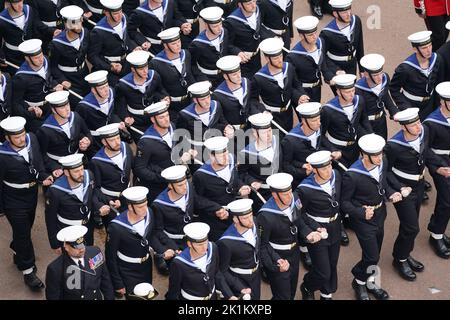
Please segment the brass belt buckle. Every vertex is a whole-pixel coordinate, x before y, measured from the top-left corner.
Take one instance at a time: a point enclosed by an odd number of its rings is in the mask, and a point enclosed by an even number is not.
[[[148,255],[146,255],[146,256],[141,258],[141,264],[145,262],[148,258]]]
[[[34,181],[32,182],[30,182],[29,185],[30,188],[36,185],[36,182]]]

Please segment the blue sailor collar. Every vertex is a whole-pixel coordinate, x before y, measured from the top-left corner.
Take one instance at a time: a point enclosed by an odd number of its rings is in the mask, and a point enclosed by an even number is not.
[[[437,54],[434,52],[433,52],[431,57],[429,60],[429,66],[427,70],[421,68],[420,64],[417,59],[417,57],[415,53],[412,54],[404,61],[402,63],[406,64],[416,69],[422,73],[425,71],[430,72],[434,67],[437,60]]]
[[[109,32],[115,34],[119,35],[118,34],[115,30],[108,22],[106,16],[105,16],[98,22],[94,28],[94,29],[98,29]],[[123,29],[124,39],[125,37],[127,26],[127,20],[125,15],[122,15],[121,23],[122,23]]]
[[[69,184],[67,177],[63,175],[54,182],[51,186],[51,188],[54,188],[64,192],[73,196],[77,199],[79,200],[78,198],[72,190],[72,189]],[[86,201],[86,196],[88,192],[91,181],[90,177],[89,172],[88,170],[84,170],[84,180],[82,186],[83,192],[83,203],[85,199]]]
[[[4,10],[0,12],[0,19],[4,20],[4,21],[14,25],[14,26],[18,27],[16,23],[12,17],[10,15],[7,9],[5,8]],[[23,10],[25,17],[25,25],[27,24],[29,17],[30,12],[29,7],[29,5],[25,4],[23,6]]]
[[[210,41],[206,35],[206,30],[202,32],[192,41],[194,41],[204,43],[211,46],[215,46],[214,45],[211,39]],[[224,38],[224,35],[225,33],[223,28],[219,36],[218,35],[221,44],[222,43]],[[213,40],[215,40],[214,38]]]
[[[155,13],[153,11],[149,6],[148,4],[148,0],[145,0],[140,6],[135,9],[153,16],[157,17]],[[167,0],[163,0],[162,3],[163,17],[166,16],[167,9],[168,5],[168,1]]]
[[[339,102],[339,98],[338,97],[334,97],[334,98],[325,104],[324,107],[327,107],[343,114],[347,117],[347,115],[343,109]],[[353,114],[354,116],[357,112],[359,107],[359,95],[355,95],[352,102],[353,102],[354,107]]]
[[[298,187],[305,187],[321,191],[325,192],[321,185],[316,182],[314,173],[312,173],[300,183]],[[333,189],[334,189],[335,183],[335,172],[333,169],[331,179],[329,180]]]
[[[259,212],[264,211],[269,212],[274,214],[278,214],[283,216],[287,216],[286,215],[278,206],[275,201],[273,197],[271,197],[261,208]],[[295,204],[297,200],[298,199],[293,198],[291,204],[289,205],[292,210],[295,208]]]
[[[225,95],[237,100],[237,98],[233,95],[233,91],[231,91],[227,85],[226,81],[223,81],[215,90],[214,92],[217,92]],[[243,95],[244,97],[247,95],[248,91],[248,79],[246,78],[242,78],[241,85],[243,91]]]
[[[277,81],[274,77],[270,72],[268,66],[268,64],[267,64],[261,68],[255,75],[259,75],[266,78],[270,79],[276,82]],[[282,72],[283,74],[283,79],[287,77],[288,67],[289,69],[289,63],[287,62],[283,62]]]
[[[251,245],[243,235],[239,233],[234,224],[231,224],[223,234],[219,240],[219,241],[225,239],[240,241],[246,242],[250,244]],[[252,230],[254,235],[255,241],[257,238],[257,230],[255,225],[253,225]]]
[[[118,216],[113,220],[112,219],[112,223],[115,223],[120,225],[128,229],[133,233],[137,234],[137,232],[133,224],[130,223],[128,219],[128,210],[125,210]],[[146,231],[148,227],[151,219],[149,211],[147,207],[147,213],[145,217],[144,216],[145,224],[145,229]]]
[[[304,140],[308,140],[309,142],[310,138],[309,137],[305,135],[304,131],[303,131],[301,123],[299,123],[286,135],[291,136],[293,136]],[[317,132],[320,137],[320,128]]]
[[[102,147],[95,155],[92,159],[93,160],[97,160],[112,164],[112,165],[117,167],[117,164],[113,161],[111,159],[106,153],[104,147]],[[127,149],[125,143],[126,142],[121,142],[120,150],[122,154],[122,157],[123,169],[120,170],[124,172],[127,156]]]
[[[136,90],[139,90],[138,86],[135,84],[133,74],[134,73],[130,72],[119,80],[121,82]],[[143,86],[147,87],[149,83],[151,83],[153,79],[154,75],[154,70],[149,69],[148,72],[147,78],[144,83]]]
[[[21,64],[21,65],[16,74],[26,74],[35,75],[40,77],[41,75],[36,71],[31,68],[29,64],[25,61]],[[44,56],[43,66],[40,68],[44,68],[45,72],[46,77],[49,70],[48,69],[48,61],[46,57]]]
[[[301,42],[298,42],[290,52],[293,53],[303,55],[311,55],[303,46]],[[316,41],[316,45],[318,50],[321,50],[323,46],[322,43],[322,41],[320,37],[318,37]]]
[[[188,115],[197,120],[201,121],[201,119],[198,113],[196,112],[195,107],[195,103],[192,103],[180,111]],[[210,123],[214,117],[217,111],[217,103],[216,101],[211,99],[210,106],[210,113],[209,117]]]
[[[221,179],[222,179],[217,173],[212,166],[210,160],[208,160],[196,171],[199,171],[209,175],[217,177]],[[234,167],[234,158],[232,154],[229,154],[229,161],[228,168],[232,171]]]
[[[230,18],[241,22],[249,26],[250,26],[247,19],[240,8],[238,8],[234,10],[227,18]],[[257,21],[259,21],[260,17],[260,12],[258,4],[255,12]]]
[[[99,103],[92,92],[91,92],[83,98],[84,99],[79,102],[82,104],[88,105],[89,106],[96,110],[101,110],[100,104]],[[112,110],[112,106],[114,102],[114,94],[113,90],[109,87],[109,96],[107,101],[109,106],[108,113],[109,114],[110,114]]]
[[[365,175],[369,177],[373,178],[373,177],[363,164],[362,161],[362,159],[359,159],[355,162],[354,162],[348,170],[348,172],[353,172]],[[381,163],[381,165],[374,168],[378,168],[380,174],[383,168],[383,163]]]
[[[52,39],[54,40],[51,40],[73,48],[76,49],[72,44],[72,43],[67,37],[66,30],[63,30],[59,35]],[[83,27],[81,33],[79,36],[80,44],[83,43],[85,32],[84,28]],[[81,48],[81,45],[80,46]]]
[[[176,203],[171,200],[168,194],[169,190],[167,187],[166,189],[161,192],[154,201],[163,205],[171,207],[180,208],[184,213],[185,211],[186,210],[182,210]],[[187,204],[190,198],[190,187],[188,182],[187,184],[187,192],[185,196],[184,195],[186,203]]]
[[[335,19],[334,19],[322,30],[325,30],[343,35],[344,36],[345,36],[340,29],[337,24],[337,20]],[[350,25],[350,33],[353,33],[355,25],[356,19],[354,15],[352,15]]]
[[[372,88],[368,85],[367,78],[365,77],[358,79],[356,83],[355,82],[355,87],[356,87],[362,90],[373,93],[375,94],[375,93]],[[383,73],[382,85],[381,87],[383,92],[387,84],[387,77],[385,73]]]
[[[246,153],[257,156],[259,156],[260,151],[257,150],[255,145],[256,141],[253,141],[247,145],[241,152]],[[277,152],[277,140],[275,136],[273,134],[272,139],[272,143],[271,147],[273,148],[274,152]]]
[[[144,133],[144,135],[140,138],[143,139],[151,139],[156,140],[161,142],[166,143],[164,139],[162,137],[156,130],[152,124]],[[174,132],[172,125],[170,124],[168,135],[169,133],[171,137],[172,135],[173,137],[173,130]]]
[[[46,127],[57,131],[64,132],[65,132],[61,125],[55,119],[53,114],[50,114],[42,125],[42,127]],[[73,128],[72,127],[74,120],[74,113],[72,112],[70,112],[69,119],[68,118],[69,128]]]
[[[403,130],[399,130],[392,138],[387,141],[392,142],[409,148],[414,149],[411,145],[405,138]],[[421,144],[422,144],[424,137],[424,131],[422,127],[422,131],[419,137]]]
[[[152,59],[164,62],[170,65],[175,66],[172,61],[168,58],[164,50],[162,50]],[[185,61],[186,54],[184,49],[183,48],[180,52],[180,60],[182,65],[184,65]]]
[[[431,113],[424,121],[425,122],[432,122],[437,123],[444,126],[449,127],[450,127],[450,125],[447,120],[447,119],[442,113],[440,107],[439,107]]]
[[[0,154],[10,155],[15,156],[21,156],[16,150],[12,148],[9,141],[5,140],[6,141],[2,143],[4,144],[0,144]],[[29,153],[31,150],[31,139],[28,133],[26,135],[26,147]]]
[[[196,269],[200,270],[196,264],[192,261],[192,258],[190,254],[189,248],[185,248],[182,252],[182,253],[175,257],[175,259],[179,260],[179,261]],[[210,240],[208,243],[208,248],[206,253],[207,257],[207,264],[208,266],[211,262],[213,254],[213,248],[212,243]]]

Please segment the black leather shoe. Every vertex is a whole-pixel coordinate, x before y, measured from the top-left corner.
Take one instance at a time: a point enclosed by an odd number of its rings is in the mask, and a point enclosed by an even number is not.
[[[426,179],[424,182],[424,188],[426,192],[428,192],[432,190],[432,186]]]
[[[321,7],[316,5],[311,8],[312,10],[312,14],[318,18],[321,19],[323,18],[323,15]]]
[[[361,285],[356,282],[356,279],[353,279],[352,284],[352,286],[355,291],[356,299],[359,300],[370,300],[370,298],[367,291],[366,285]]]
[[[159,256],[155,256],[155,262],[157,269],[160,274],[164,276],[168,276],[170,272],[166,262],[163,258]]]
[[[425,191],[423,194],[422,202],[428,201],[429,199],[429,197],[427,193]]]
[[[424,269],[424,265],[420,262],[416,260],[410,256],[407,259],[407,261],[412,270],[416,272],[422,272]]]
[[[303,265],[305,269],[309,271],[312,267],[312,263],[311,258],[309,252],[304,252],[306,253],[300,252],[300,258]]]
[[[393,264],[394,267],[399,273],[402,278],[409,281],[415,281],[416,279],[416,275],[411,268],[407,261],[404,261],[402,262],[394,259]]]
[[[302,283],[300,287],[301,292],[302,296],[302,300],[315,300],[314,293],[306,289],[306,286],[305,288],[304,283]]]
[[[340,240],[340,244],[343,246],[348,246],[349,244],[349,238],[347,233],[344,228],[343,224],[341,224],[341,228],[340,235],[341,239]]]
[[[44,288],[45,288],[45,286],[43,282],[39,279],[35,273],[36,272],[32,272],[32,273],[24,275],[24,281],[27,286],[33,291],[38,291]]]
[[[430,244],[433,248],[436,254],[440,257],[445,259],[449,259],[450,257],[450,251],[445,244],[444,240],[442,239],[434,239],[431,235],[429,238],[429,242]]]
[[[383,289],[379,287],[373,282],[367,282],[366,287],[367,287],[367,291],[373,295],[377,300],[388,300],[389,298],[389,296],[387,292]]]
[[[97,215],[94,215],[94,227],[97,229],[102,229],[104,225],[102,219],[102,217]]]
[[[443,235],[443,239],[444,243],[447,247],[448,248],[450,248],[450,238],[444,234]]]

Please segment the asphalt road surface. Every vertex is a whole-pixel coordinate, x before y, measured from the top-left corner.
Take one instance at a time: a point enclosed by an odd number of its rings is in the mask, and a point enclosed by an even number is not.
[[[379,265],[381,273],[381,285],[389,292],[391,299],[402,300],[416,299],[423,300],[445,300],[450,299],[450,260],[443,260],[435,255],[428,243],[428,234],[426,227],[434,207],[436,193],[434,188],[429,194],[430,200],[422,206],[420,217],[420,225],[421,231],[417,237],[412,255],[425,264],[425,272],[417,274],[417,280],[413,282],[408,282],[400,278],[392,266],[392,247],[398,231],[399,222],[392,204],[388,204],[388,215],[385,225],[385,236]],[[424,30],[425,26],[422,20],[418,18],[410,1],[377,0],[377,1],[359,0],[354,2],[353,11],[361,17],[364,30],[365,53],[381,53],[386,57],[386,63],[385,70],[392,76],[395,67],[411,53],[410,45],[407,39],[408,35],[414,32]],[[24,285],[22,275],[14,266],[9,245],[11,237],[11,230],[6,218],[2,217],[0,221],[0,289],[0,299],[45,299],[44,293],[33,293]],[[354,232],[349,231],[350,246],[341,248],[338,269],[339,276],[338,291],[333,295],[333,299],[354,299],[354,293],[351,287],[352,275],[350,271],[353,266],[361,257],[361,251]],[[44,280],[46,267],[56,256],[50,248],[47,237],[44,219],[43,196],[41,196],[37,210],[33,233],[33,241],[37,259],[38,275]],[[167,289],[168,281],[167,277],[162,277],[154,270],[154,285],[161,294],[157,299],[163,299]],[[310,14],[306,0],[296,0],[294,18]],[[96,232],[95,244],[103,248],[105,236],[104,231]],[[269,285],[262,283],[262,299],[271,299],[271,294]],[[325,86],[323,90],[323,103],[332,97],[331,91]],[[390,136],[398,130],[398,126],[390,122],[389,127]],[[319,27],[323,27],[332,17],[326,16],[321,22]],[[306,270],[301,266],[299,280],[299,285]],[[380,21],[373,20],[379,13]],[[298,289],[296,299],[300,299],[300,293]],[[432,182],[431,178],[427,173],[427,180]],[[298,41],[294,38],[293,45]],[[449,235],[450,228],[446,228]],[[376,28],[378,23],[380,28]]]

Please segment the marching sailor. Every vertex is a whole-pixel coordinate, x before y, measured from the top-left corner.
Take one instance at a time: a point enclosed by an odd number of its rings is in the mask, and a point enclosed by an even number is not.
[[[261,11],[261,17],[262,23],[268,30],[272,31],[275,35],[283,40],[285,48],[290,49],[291,39],[293,36],[293,26],[292,22],[293,18],[293,14],[294,0],[261,0],[259,4]]]

